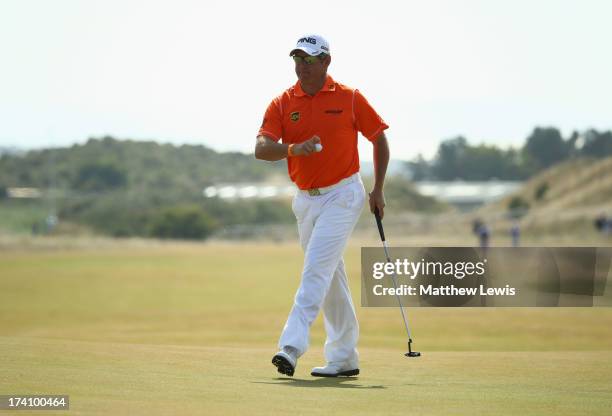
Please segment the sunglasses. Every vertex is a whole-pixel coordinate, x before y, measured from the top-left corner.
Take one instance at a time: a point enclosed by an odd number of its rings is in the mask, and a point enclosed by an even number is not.
[[[307,56],[303,57],[296,55],[291,55],[291,56],[295,62],[296,63],[304,63],[308,65],[311,65],[318,61],[321,59],[317,56]]]

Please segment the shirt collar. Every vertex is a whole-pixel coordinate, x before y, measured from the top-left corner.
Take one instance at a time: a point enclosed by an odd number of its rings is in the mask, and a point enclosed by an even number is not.
[[[336,87],[336,83],[330,75],[326,75],[326,80],[322,88],[319,93],[327,92],[331,92],[335,91]],[[298,97],[309,96],[303,90],[301,86],[301,82],[298,80],[294,87],[294,95]]]

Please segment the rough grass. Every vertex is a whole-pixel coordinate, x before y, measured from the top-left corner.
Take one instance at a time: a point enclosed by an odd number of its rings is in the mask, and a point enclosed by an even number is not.
[[[600,205],[604,208],[609,207],[612,202],[612,157],[602,159],[580,158],[557,164],[528,180],[517,192],[504,198],[498,202],[483,208],[481,212],[507,210],[508,204],[513,197],[518,196],[529,203],[531,207],[537,210],[544,209],[551,211],[559,211],[589,207],[596,207]],[[540,200],[536,196],[536,190],[543,185],[546,185],[548,189]]]
[[[410,309],[416,348],[424,353],[420,359],[404,358],[405,336],[397,308],[357,308],[361,326],[361,376],[340,381],[310,378],[309,368],[321,364],[324,333],[320,319],[312,329],[312,348],[301,359],[294,379],[279,377],[270,361],[297,287],[302,258],[297,244],[117,244],[86,248],[23,250],[16,248],[0,252],[0,393],[5,394],[70,394],[71,410],[66,414],[329,414],[332,408],[334,414],[556,414],[608,414],[612,400],[612,308]],[[351,246],[346,256],[354,298],[359,299],[359,247]]]
[[[539,235],[564,237],[577,235],[588,236],[590,240],[601,239],[601,235],[594,229],[594,221],[597,216],[603,213],[608,215],[612,214],[612,157],[602,159],[580,158],[571,160],[555,165],[527,181],[520,189],[497,202],[490,204],[479,209],[476,214],[487,221],[495,234],[508,234],[512,223],[509,217],[508,207],[512,198],[519,197],[530,205],[520,223],[524,235],[535,239]],[[548,189],[540,199],[536,197],[537,189],[544,186]],[[612,240],[608,239],[608,246]]]

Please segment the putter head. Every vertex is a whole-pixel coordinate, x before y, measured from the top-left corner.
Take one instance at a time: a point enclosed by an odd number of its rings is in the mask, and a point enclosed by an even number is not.
[[[421,353],[420,352],[412,351],[412,342],[413,342],[411,338],[409,338],[408,345],[408,352],[404,354],[406,355],[404,356],[411,357],[420,357],[421,355]]]

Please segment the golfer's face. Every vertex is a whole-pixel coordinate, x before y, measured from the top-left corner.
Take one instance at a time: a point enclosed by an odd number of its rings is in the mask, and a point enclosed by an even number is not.
[[[323,60],[316,58],[313,63],[308,63],[301,59],[297,59],[295,62],[295,69],[297,77],[301,82],[308,83],[315,81],[318,81],[325,76],[328,64],[328,58],[324,58]],[[302,51],[296,51],[295,55],[301,58],[309,57],[309,55]]]

